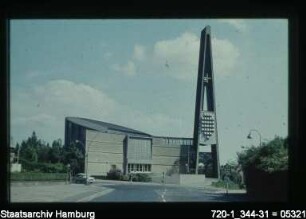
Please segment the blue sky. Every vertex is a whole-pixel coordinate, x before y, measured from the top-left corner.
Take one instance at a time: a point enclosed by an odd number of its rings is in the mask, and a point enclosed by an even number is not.
[[[11,20],[10,57],[11,120],[11,135],[15,143],[27,138],[35,130],[39,138],[51,143],[54,139],[64,138],[64,117],[69,116],[77,116],[109,122],[137,129],[155,135],[181,137],[193,137],[194,114],[200,33],[206,25],[211,25],[214,69],[217,119],[218,124],[220,159],[222,164],[236,158],[236,152],[241,150],[241,146],[259,145],[259,140],[256,135],[252,140],[246,138],[250,129],[257,129],[261,134],[264,141],[270,140],[276,135],[286,137],[288,132],[288,22],[284,19],[180,19],[157,20],[116,20]]]

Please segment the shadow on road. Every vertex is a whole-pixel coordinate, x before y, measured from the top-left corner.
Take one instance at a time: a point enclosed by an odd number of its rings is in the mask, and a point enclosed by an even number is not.
[[[216,201],[219,200],[226,202],[246,202],[250,201],[248,196],[246,195],[248,194],[222,194],[222,196],[220,197],[216,197]]]

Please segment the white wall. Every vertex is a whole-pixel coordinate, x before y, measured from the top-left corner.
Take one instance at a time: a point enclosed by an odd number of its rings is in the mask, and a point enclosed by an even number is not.
[[[12,164],[11,165],[11,172],[21,172],[21,164],[14,163]]]
[[[174,168],[178,168],[179,160],[180,162],[180,157],[181,145],[169,145],[164,143],[162,139],[158,138],[153,138],[152,153],[152,172],[155,173],[165,173],[165,174],[169,171]]]
[[[123,172],[123,162],[124,156],[123,152],[124,148],[124,143],[125,135],[121,135],[104,133],[99,132],[90,130],[86,130],[86,146],[88,153],[88,175],[106,175],[111,168],[113,164],[114,165]]]

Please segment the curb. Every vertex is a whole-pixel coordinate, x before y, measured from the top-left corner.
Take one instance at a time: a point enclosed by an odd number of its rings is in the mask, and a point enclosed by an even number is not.
[[[222,194],[243,194],[247,194],[246,191],[240,190],[228,190],[228,193],[225,191],[227,190],[216,190],[218,191],[213,191],[213,193]]]

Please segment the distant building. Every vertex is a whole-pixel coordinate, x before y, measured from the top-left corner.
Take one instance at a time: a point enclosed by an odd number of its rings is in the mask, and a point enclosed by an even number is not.
[[[88,175],[100,175],[105,176],[110,169],[115,167],[121,170],[125,174],[132,172],[155,173],[165,174],[178,173],[186,173],[188,170],[188,161],[189,149],[193,143],[193,138],[188,138],[166,137],[153,136],[149,134],[129,128],[109,123],[83,118],[71,117],[67,117],[65,123],[65,145],[68,146],[72,143],[81,142],[85,148],[87,156],[85,163],[87,166]]]
[[[14,147],[10,147],[10,171],[13,172],[21,172],[21,165],[22,164],[18,163],[18,160],[16,154],[17,153],[15,148]]]

